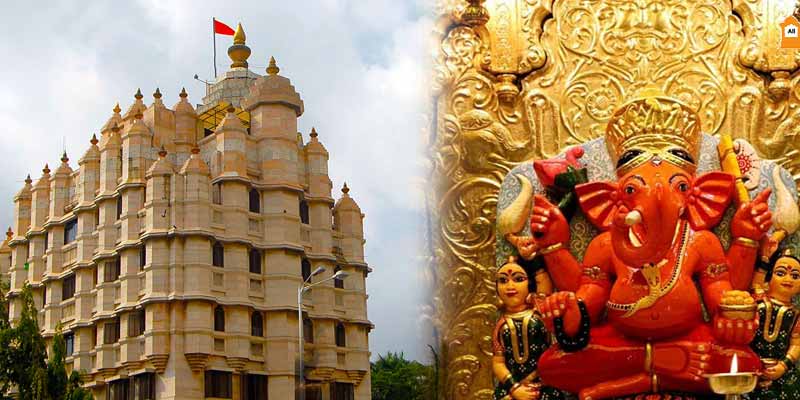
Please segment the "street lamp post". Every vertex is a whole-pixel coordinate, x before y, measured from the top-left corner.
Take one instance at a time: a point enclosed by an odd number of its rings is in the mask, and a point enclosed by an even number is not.
[[[296,398],[299,400],[305,400],[304,369],[304,342],[303,323],[302,310],[303,294],[313,287],[334,279],[344,279],[348,274],[347,272],[340,270],[330,277],[318,282],[309,284],[311,278],[326,271],[325,267],[321,266],[313,271],[302,283],[298,288],[297,294],[298,314],[298,332],[299,336],[298,341],[298,380],[298,392]]]

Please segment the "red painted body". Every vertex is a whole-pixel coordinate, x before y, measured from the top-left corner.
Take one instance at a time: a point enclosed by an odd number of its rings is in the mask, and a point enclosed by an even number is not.
[[[761,362],[747,347],[754,334],[754,321],[728,320],[719,315],[718,307],[725,291],[750,287],[757,249],[736,242],[725,252],[719,240],[710,229],[718,223],[730,203],[733,192],[733,178],[726,173],[714,172],[698,176],[655,158],[627,172],[616,182],[591,182],[576,188],[585,216],[603,231],[590,244],[581,263],[565,247],[544,255],[548,270],[559,288],[576,294],[557,293],[537,304],[551,329],[554,316],[563,316],[565,332],[574,336],[581,322],[576,300],[585,302],[592,321],[591,338],[588,348],[568,354],[554,346],[540,360],[540,373],[545,384],[580,394],[581,398],[596,399],[650,392],[655,374],[660,390],[709,392],[705,373],[728,372],[733,354],[738,354],[740,371],[756,371]],[[531,219],[531,227],[540,248],[570,242],[567,222],[556,207],[537,195]],[[733,236],[759,240],[769,226],[770,215],[766,207],[767,191],[750,203],[740,205],[731,223]],[[650,289],[641,268],[647,263],[659,264],[660,284],[652,286],[665,288],[675,272],[678,280],[652,303],[631,314],[607,307],[608,302],[624,304],[633,303],[649,294]],[[645,369],[645,345],[652,344],[652,368]],[[714,320],[711,324],[703,322],[702,302]],[[632,210],[639,212],[638,223],[631,224]]]

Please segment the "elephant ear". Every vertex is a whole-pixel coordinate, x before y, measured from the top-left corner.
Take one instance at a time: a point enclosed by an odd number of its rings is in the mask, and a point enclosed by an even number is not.
[[[732,199],[734,184],[734,179],[732,175],[724,172],[714,171],[699,176],[695,178],[688,200],[687,217],[691,225],[694,230],[707,230],[717,225],[724,214]]]
[[[619,209],[618,194],[618,187],[616,183],[606,182],[591,182],[585,184],[577,185],[575,188],[579,203],[586,217],[597,227],[602,230],[606,230],[610,228],[613,220]]]

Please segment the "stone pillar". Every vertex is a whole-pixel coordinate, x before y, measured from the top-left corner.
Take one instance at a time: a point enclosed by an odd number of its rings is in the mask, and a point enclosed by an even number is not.
[[[189,156],[191,149],[194,148],[197,142],[198,133],[197,124],[198,124],[196,112],[188,100],[188,96],[184,87],[180,94],[180,100],[173,106],[175,122],[175,137],[176,165],[183,165],[186,160]]]
[[[319,140],[316,130],[312,128],[309,142],[305,147],[306,167],[308,183],[308,194],[306,198],[309,209],[310,224],[312,229],[310,233],[310,241],[312,245],[312,252],[316,254],[332,254],[332,210],[333,200],[331,196],[332,183],[328,175],[328,152]]]
[[[145,124],[153,133],[152,146],[156,148],[163,148],[170,153],[176,153],[175,141],[176,135],[176,123],[175,114],[164,105],[162,99],[162,95],[158,87],[153,94],[154,99],[152,104],[148,109],[144,111],[144,120]]]

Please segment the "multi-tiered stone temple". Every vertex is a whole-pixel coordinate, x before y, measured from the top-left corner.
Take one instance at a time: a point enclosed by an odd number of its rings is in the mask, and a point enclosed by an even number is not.
[[[11,320],[20,318],[19,294],[26,283],[32,288],[43,334],[48,340],[60,329],[67,341],[67,368],[80,371],[96,399],[291,399],[302,382],[298,374],[299,328],[302,323],[305,346],[304,386],[307,399],[370,399],[368,334],[373,326],[367,318],[365,280],[370,269],[364,259],[363,214],[344,184],[339,199],[334,200],[327,168],[329,155],[313,128],[306,142],[296,127],[305,105],[288,78],[282,76],[273,58],[263,77],[248,69],[249,49],[240,25],[228,53],[233,61],[230,69],[210,83],[201,104],[192,107],[185,90],[171,109],[165,106],[158,88],[148,106],[139,90],[125,113],[117,106],[76,164],[63,154],[60,164],[44,168],[36,181],[29,177],[14,198],[14,222],[0,251],[0,273],[10,282]],[[302,321],[298,321],[297,289],[305,279],[319,283],[341,269],[348,274],[344,279],[331,279],[305,294]],[[312,277],[312,272],[322,265],[327,271]]]

